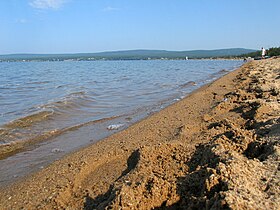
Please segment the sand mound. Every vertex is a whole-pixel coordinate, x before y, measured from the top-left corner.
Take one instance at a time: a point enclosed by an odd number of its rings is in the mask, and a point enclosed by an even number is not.
[[[131,154],[130,170],[114,183],[109,190],[103,196],[103,200],[99,203],[94,200],[88,200],[87,207],[115,209],[123,208],[132,209],[227,209],[276,209],[280,207],[280,191],[279,184],[280,176],[279,169],[280,141],[279,109],[279,81],[275,80],[279,70],[268,68],[262,69],[262,64],[252,71],[250,66],[244,69],[237,77],[235,81],[237,85],[235,90],[224,95],[224,100],[217,104],[204,118],[208,123],[208,128],[204,134],[210,142],[198,145],[191,155],[187,145],[176,142],[161,144],[157,146],[140,148]],[[184,134],[186,130],[182,129],[179,134]],[[275,132],[272,138],[271,131]]]

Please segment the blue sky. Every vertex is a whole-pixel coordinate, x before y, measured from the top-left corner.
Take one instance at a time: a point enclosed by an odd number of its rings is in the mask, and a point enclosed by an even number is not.
[[[245,48],[258,49],[263,46],[267,48],[280,45],[280,10],[280,0],[175,0],[0,0],[0,54],[19,53],[69,53],[92,52],[137,49],[191,50],[198,49],[215,49],[241,47]]]

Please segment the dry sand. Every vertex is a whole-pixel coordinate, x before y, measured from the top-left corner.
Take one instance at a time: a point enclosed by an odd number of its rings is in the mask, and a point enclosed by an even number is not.
[[[248,63],[239,69],[210,84],[199,89],[183,100],[132,126],[128,129],[107,138],[89,147],[69,155],[37,173],[5,189],[1,189],[0,196],[0,209],[156,209],[280,209],[280,148],[279,144],[280,136],[280,59],[270,59]]]

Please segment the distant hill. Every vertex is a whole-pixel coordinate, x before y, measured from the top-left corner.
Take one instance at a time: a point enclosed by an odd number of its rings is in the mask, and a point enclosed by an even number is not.
[[[177,51],[153,50],[139,50],[117,51],[108,52],[90,53],[66,54],[18,54],[0,55],[0,60],[5,61],[17,61],[24,60],[28,61],[33,60],[42,60],[42,61],[46,60],[50,61],[55,60],[97,60],[101,59],[112,60],[129,60],[152,59],[159,59],[163,58],[170,59],[185,59],[186,57],[191,58],[201,58],[222,57],[237,56],[254,52],[257,50],[238,48],[232,48],[230,49],[206,50]]]

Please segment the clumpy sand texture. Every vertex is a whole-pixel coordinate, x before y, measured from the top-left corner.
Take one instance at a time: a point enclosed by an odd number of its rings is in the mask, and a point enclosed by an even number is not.
[[[244,65],[239,69],[210,84],[199,89],[183,100],[136,124],[125,130],[107,138],[89,147],[69,155],[37,173],[5,189],[1,189],[0,196],[0,209],[253,209],[280,209],[280,110],[280,58],[249,62]]]

